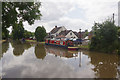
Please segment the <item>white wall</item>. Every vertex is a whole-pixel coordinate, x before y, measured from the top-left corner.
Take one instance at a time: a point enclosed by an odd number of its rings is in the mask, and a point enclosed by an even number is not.
[[[75,39],[79,39],[78,38],[71,30],[65,37],[69,38],[73,37],[74,38],[75,36]],[[72,32],[72,36],[71,34]]]
[[[59,29],[56,33],[52,34],[52,35],[56,36],[56,34],[58,34],[62,31],[67,30],[64,26],[63,27]]]

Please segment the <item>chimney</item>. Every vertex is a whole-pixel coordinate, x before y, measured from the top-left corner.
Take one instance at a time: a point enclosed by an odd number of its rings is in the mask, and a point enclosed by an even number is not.
[[[57,26],[54,27],[57,28]]]

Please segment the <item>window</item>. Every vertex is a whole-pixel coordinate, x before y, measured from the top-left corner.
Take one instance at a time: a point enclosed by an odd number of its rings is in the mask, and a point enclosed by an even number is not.
[[[72,35],[72,33],[69,34]]]

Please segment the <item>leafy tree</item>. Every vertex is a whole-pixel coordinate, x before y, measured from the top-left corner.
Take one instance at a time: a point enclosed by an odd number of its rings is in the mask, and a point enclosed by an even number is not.
[[[34,37],[34,33],[33,33],[29,31],[25,30],[24,33],[24,38],[28,38],[32,37],[33,38]]]
[[[20,24],[16,24],[16,25],[13,30],[12,32],[12,36],[14,40],[18,39],[18,40],[24,37],[24,30],[22,22]]]
[[[9,31],[5,28],[1,29],[3,30],[2,35],[2,39],[7,39],[9,36]]]
[[[115,51],[117,48],[116,49],[117,44],[116,46],[117,40],[117,26],[116,26],[112,23],[114,22],[110,20],[106,20],[106,21],[100,24],[101,23],[95,23],[93,27],[93,30],[92,30],[94,33],[94,37],[91,39],[90,50],[97,50],[98,51],[111,53]]]
[[[1,14],[2,18],[2,27],[3,37],[4,35],[6,39],[8,36],[7,36],[8,34],[6,33],[6,29],[10,27],[11,26],[14,28],[12,29],[17,29],[13,27],[17,26],[16,25],[20,23],[21,20],[23,25],[23,22],[27,21],[30,25],[34,24],[35,19],[36,20],[39,20],[41,15],[39,8],[41,5],[41,3],[29,2],[2,2],[2,16]]]
[[[118,32],[117,30],[118,34],[118,37],[120,37],[120,27],[118,27]]]
[[[120,28],[119,26],[117,31],[118,39],[118,43],[117,44],[118,52],[120,55]]]
[[[89,33],[88,30],[85,30],[84,38],[89,35],[87,34]]]
[[[42,26],[43,27],[39,26],[36,28],[35,35],[35,37],[37,41],[44,41],[44,39],[47,34],[45,28]]]

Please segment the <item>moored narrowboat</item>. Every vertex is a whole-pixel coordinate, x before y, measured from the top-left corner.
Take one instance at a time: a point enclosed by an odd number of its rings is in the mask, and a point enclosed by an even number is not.
[[[79,50],[77,49],[79,48],[74,46],[74,41],[67,39],[46,39],[45,42],[46,45],[50,45],[55,46],[67,48],[69,50]]]

